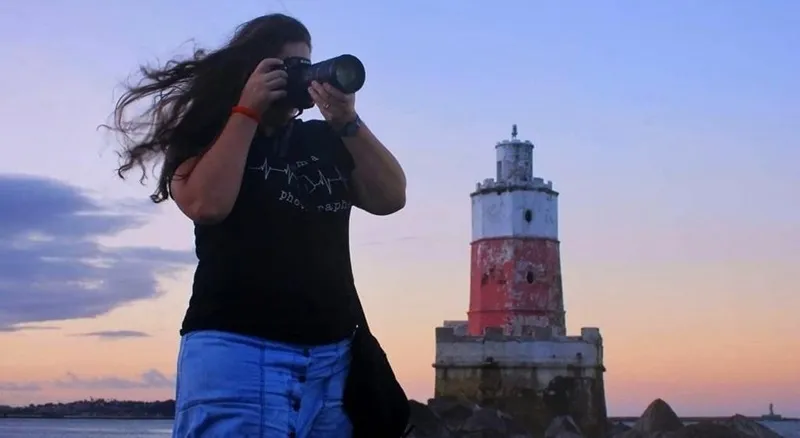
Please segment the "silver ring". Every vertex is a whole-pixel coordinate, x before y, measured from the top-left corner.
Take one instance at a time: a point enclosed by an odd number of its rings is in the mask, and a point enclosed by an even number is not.
[[[323,107],[326,109],[330,108],[330,103],[325,103]]]

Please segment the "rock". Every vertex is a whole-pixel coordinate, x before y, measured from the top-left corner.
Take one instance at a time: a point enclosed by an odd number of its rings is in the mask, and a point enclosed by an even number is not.
[[[717,424],[723,425],[729,428],[737,431],[745,436],[755,438],[781,438],[781,435],[757,422],[737,414],[725,420],[718,421]]]
[[[450,437],[450,432],[446,427],[442,419],[427,406],[412,399],[409,406],[410,408],[410,423],[414,428],[409,438],[443,438]]]
[[[488,438],[504,438],[508,436],[508,428],[505,419],[500,416],[498,411],[490,409],[478,409],[473,412],[473,415],[466,419],[461,428],[462,436]]]
[[[634,424],[631,430],[621,435],[627,438],[630,438],[641,435],[648,436],[658,433],[663,433],[675,431],[682,428],[683,424],[676,413],[666,402],[661,399],[656,399],[648,406],[640,418]]]
[[[456,400],[441,398],[428,400],[428,406],[432,412],[442,419],[444,426],[451,432],[459,431],[462,427],[464,423],[473,413],[479,407]]]
[[[580,429],[570,416],[558,416],[552,420],[545,432],[545,438],[584,438],[584,436],[581,432]]]
[[[609,438],[614,437],[630,430],[631,430],[631,427],[621,422],[613,422],[609,421],[607,428],[607,435]]]
[[[681,429],[664,434],[662,438],[749,438],[750,436],[742,433],[730,427],[720,424],[705,421],[682,427]]]
[[[415,427],[409,438],[528,438],[532,437],[525,429],[508,414],[499,410],[491,408],[483,408],[470,404],[454,400],[438,399],[429,401],[428,406],[415,401],[410,401],[411,415],[410,423]]]
[[[657,433],[652,435],[640,432],[631,428],[627,430],[621,432],[617,432],[617,433],[613,435],[609,435],[609,437],[614,438],[661,438],[663,434]]]
[[[780,435],[756,422],[739,415],[734,416],[729,419],[714,422],[710,421],[705,421],[683,426],[677,416],[668,404],[659,399],[650,404],[642,416],[629,431],[610,435],[616,438],[781,438]]]

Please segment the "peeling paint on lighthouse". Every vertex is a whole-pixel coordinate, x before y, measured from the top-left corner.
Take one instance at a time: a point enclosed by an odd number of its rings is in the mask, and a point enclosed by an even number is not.
[[[506,334],[519,334],[531,332],[536,327],[552,327],[555,334],[564,334],[565,328],[558,235],[558,194],[553,188],[552,182],[533,176],[533,144],[529,141],[518,140],[515,125],[510,140],[501,141],[496,145],[497,167],[496,178],[479,183],[472,195],[472,226],[470,300],[468,331],[471,335],[481,335],[489,327],[501,327]]]

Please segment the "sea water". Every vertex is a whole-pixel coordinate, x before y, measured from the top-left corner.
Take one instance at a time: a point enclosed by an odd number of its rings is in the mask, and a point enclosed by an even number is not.
[[[162,438],[171,436],[172,420],[117,420],[95,419],[0,419],[0,438]]]

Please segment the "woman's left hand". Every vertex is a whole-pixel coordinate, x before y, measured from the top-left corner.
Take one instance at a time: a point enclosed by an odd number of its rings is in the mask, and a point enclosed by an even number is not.
[[[356,119],[355,102],[355,94],[346,95],[329,84],[321,84],[314,81],[308,91],[314,102],[327,122],[337,129]]]

